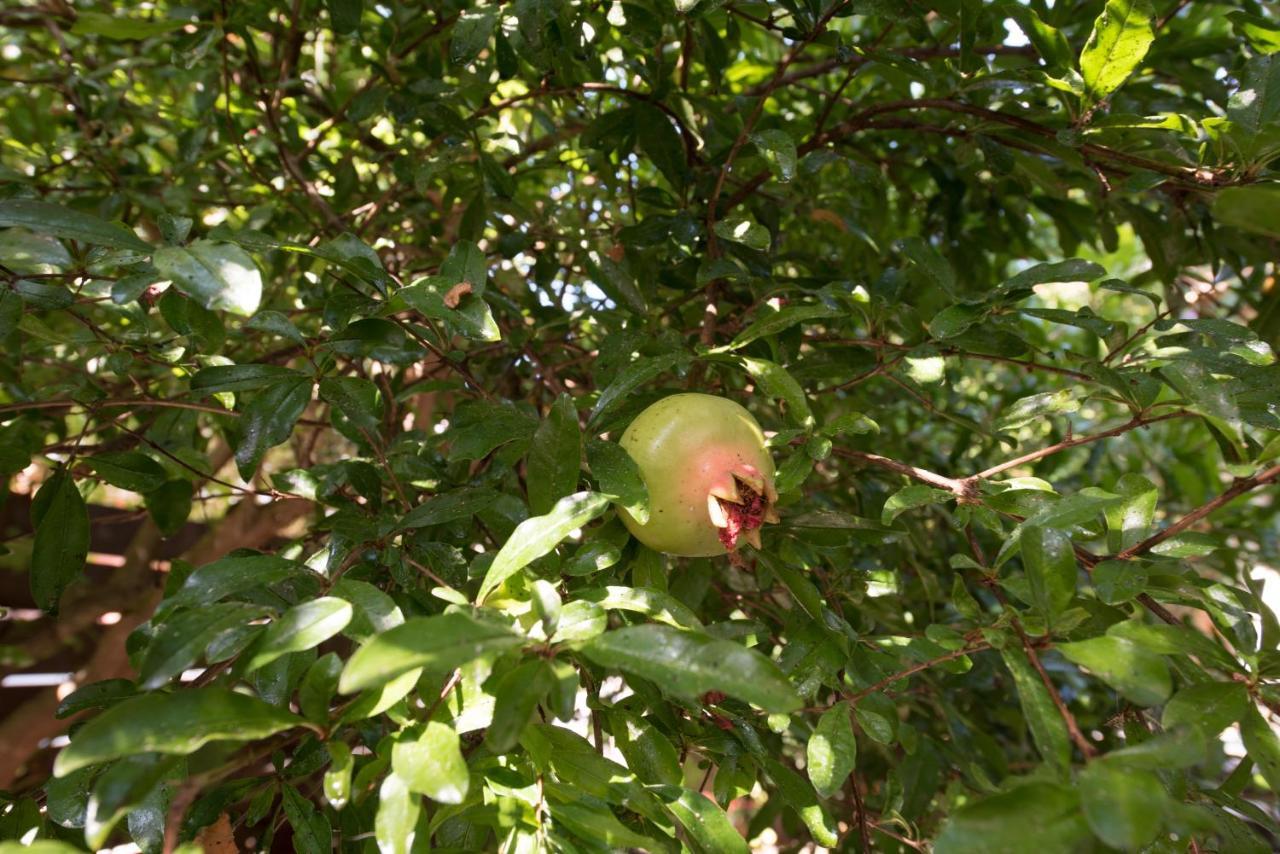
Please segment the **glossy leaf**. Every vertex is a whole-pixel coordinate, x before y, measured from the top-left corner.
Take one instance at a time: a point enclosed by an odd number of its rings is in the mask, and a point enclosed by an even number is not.
[[[257,643],[246,667],[246,672],[258,669],[284,655],[313,648],[341,631],[352,620],[353,610],[351,603],[337,597],[322,597],[298,604],[287,611],[269,625]]]
[[[577,419],[577,411],[571,398],[563,394],[552,407],[534,435],[527,462],[528,469],[527,486],[531,511],[536,515],[547,514],[557,501],[575,491],[578,482],[582,453],[582,440]]]
[[[119,703],[93,719],[77,732],[71,743],[58,754],[54,769],[56,776],[63,776],[80,768],[141,752],[189,754],[210,741],[247,741],[263,738],[301,724],[301,719],[253,697],[214,687],[186,689],[172,694],[151,693]]]
[[[182,293],[194,299],[206,308],[226,311],[246,317],[257,311],[261,299],[263,286],[260,272],[251,257],[236,245],[202,240],[194,242],[184,248],[169,246],[158,248],[153,255],[153,263],[161,275],[171,280]]]
[[[1108,96],[1121,86],[1141,64],[1154,38],[1152,20],[1155,16],[1149,0],[1108,0],[1102,13],[1094,23],[1094,28],[1080,55],[1080,70],[1088,93],[1093,100],[1099,100]]]
[[[530,563],[551,551],[574,531],[579,529],[599,515],[609,506],[608,496],[591,492],[579,492],[559,500],[548,514],[527,519],[518,526],[497,554],[482,583],[477,601],[482,602],[505,581]]]
[[[605,633],[587,642],[580,651],[598,665],[617,668],[653,681],[678,697],[695,698],[708,691],[717,690],[753,703],[770,712],[787,712],[799,707],[800,700],[792,687],[774,663],[759,653],[734,643],[665,626],[649,624],[624,628]]]
[[[7,199],[0,202],[0,228],[20,227],[42,234],[46,234],[83,243],[146,253],[153,248],[127,228],[71,208],[47,202],[25,199]]]
[[[809,738],[806,749],[807,769],[810,781],[821,796],[830,798],[843,787],[845,781],[856,765],[857,755],[857,744],[850,721],[850,709],[843,703],[838,703],[822,714],[813,733]]]
[[[339,689],[344,694],[379,686],[406,672],[426,667],[435,672],[446,672],[473,659],[509,649],[522,643],[522,638],[500,625],[479,621],[460,612],[429,617],[417,617],[372,638],[352,655],[342,673]]]
[[[70,473],[65,470],[60,470],[42,485],[32,504],[32,511],[35,536],[31,554],[30,582],[32,597],[40,608],[50,612],[57,611],[62,592],[69,584],[81,575],[90,546],[90,524],[87,506]]]
[[[394,775],[401,778],[409,791],[426,796],[441,804],[462,804],[466,799],[470,783],[470,776],[466,761],[461,751],[458,733],[448,725],[432,721],[428,722],[417,737],[399,741],[392,747],[392,767]]]
[[[1056,647],[1066,658],[1088,669],[1134,703],[1144,706],[1156,705],[1164,701],[1171,693],[1172,687],[1168,668],[1161,657],[1128,640],[1110,635],[1076,642],[1061,644]]]

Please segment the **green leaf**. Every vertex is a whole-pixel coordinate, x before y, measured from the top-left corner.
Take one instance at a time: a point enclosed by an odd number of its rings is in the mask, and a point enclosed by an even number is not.
[[[167,481],[157,488],[145,493],[144,502],[152,518],[163,535],[167,537],[172,537],[182,530],[191,512],[194,494],[194,485],[186,479],[175,478]]]
[[[1126,850],[1139,850],[1154,840],[1172,804],[1159,779],[1152,772],[1114,767],[1110,762],[1093,762],[1080,773],[1078,787],[1085,817],[1090,827],[1101,840],[1111,847]]]
[[[1070,538],[1060,530],[1035,526],[1024,526],[1021,531],[1021,553],[1033,599],[1033,603],[1051,622],[1070,605],[1075,593],[1077,574],[1076,559]]]
[[[1273,792],[1280,791],[1280,739],[1267,721],[1257,709],[1250,704],[1241,721],[1241,737],[1248,755]]]
[[[1094,567],[1091,579],[1099,599],[1107,604],[1114,605],[1130,601],[1145,589],[1148,579],[1147,567],[1140,561],[1112,560],[1101,562]]]
[[[652,681],[671,694],[688,699],[696,698],[709,691],[716,690],[752,703],[772,713],[788,712],[800,707],[802,701],[775,663],[759,653],[732,642],[660,625],[648,624],[618,629],[595,637],[582,646],[581,652],[600,666],[614,667]]]
[[[671,848],[670,844],[665,844],[656,839],[640,834],[624,825],[612,812],[602,806],[593,806],[584,801],[574,802],[552,800],[548,805],[552,819],[558,824],[564,825],[576,836],[588,843],[605,845],[611,850],[665,851]]]
[[[294,576],[306,574],[308,570],[301,563],[272,555],[250,555],[223,558],[195,569],[175,594],[162,602],[157,611],[157,617],[182,607],[205,606],[223,599],[261,586],[270,585]]]
[[[462,335],[472,340],[490,342],[501,340],[501,331],[494,320],[489,305],[480,295],[480,283],[467,280],[457,280],[441,275],[414,280],[410,285],[397,291],[392,301],[393,307],[402,303],[428,317],[448,322]]]
[[[676,188],[682,188],[687,178],[687,169],[684,146],[680,135],[667,114],[653,105],[644,102],[634,104],[632,109],[635,123],[636,138],[640,149],[666,179]]]
[[[616,586],[579,590],[573,594],[575,599],[595,603],[606,609],[632,611],[644,614],[660,622],[680,629],[702,629],[702,623],[690,609],[674,597],[662,591],[651,588]]]
[[[1070,765],[1071,751],[1068,730],[1045,685],[1033,668],[1023,649],[1017,644],[1010,643],[1000,650],[1003,661],[1013,677],[1015,687],[1023,714],[1037,749],[1048,764],[1059,772],[1064,772]]]
[[[757,251],[767,251],[771,242],[771,237],[768,230],[746,216],[739,214],[735,214],[715,223],[714,230],[717,236],[723,239],[743,244]]]
[[[1183,727],[1153,735],[1128,747],[1112,751],[1104,757],[1107,764],[1113,766],[1160,772],[1191,767],[1202,763],[1207,759],[1210,739],[1200,727]]]
[[[330,767],[325,771],[322,782],[322,789],[328,803],[336,810],[341,810],[350,801],[352,773],[354,769],[354,758],[348,745],[343,741],[333,740],[326,744],[330,757]]]
[[[181,770],[183,760],[151,753],[128,756],[110,766],[97,777],[87,807],[85,819],[85,840],[92,849],[103,848],[114,827],[126,814],[135,809],[147,799],[165,777]]]
[[[47,816],[50,821],[64,828],[84,828],[91,783],[94,775],[94,768],[83,768],[63,777],[49,779],[45,786]]]
[[[61,777],[80,768],[143,752],[186,755],[213,741],[253,741],[302,724],[302,719],[253,697],[216,687],[188,688],[172,694],[153,693],[121,702],[86,723],[67,747],[58,754],[54,767],[55,775]]]
[[[246,364],[242,365],[220,365],[203,368],[191,377],[190,386],[192,392],[207,395],[223,392],[237,392],[268,387],[285,380],[302,380],[304,375],[293,369],[279,365],[267,364]]]
[[[1064,389],[1059,391],[1034,394],[1019,399],[1000,413],[996,428],[1003,431],[1014,430],[1050,415],[1074,412],[1080,408],[1080,401],[1074,389]]]
[[[598,491],[623,508],[640,524],[647,524],[649,517],[649,499],[646,485],[637,465],[625,449],[614,442],[592,439],[587,442],[587,456],[592,475],[596,480]]]
[[[0,288],[0,341],[6,339],[18,326],[22,318],[24,307],[23,299],[15,292],[7,288]]]
[[[535,433],[530,448],[527,461],[527,485],[530,509],[536,516],[548,513],[557,501],[574,492],[577,487],[582,457],[582,440],[573,399],[562,394],[553,405]]]
[[[1173,730],[1182,727],[1195,727],[1203,731],[1207,737],[1215,738],[1230,725],[1244,719],[1249,712],[1250,702],[1247,690],[1243,684],[1235,682],[1207,682],[1182,688],[1165,703],[1160,723],[1165,730]]]
[[[684,777],[678,753],[670,740],[642,718],[616,711],[609,713],[610,726],[609,730],[619,750],[626,760],[627,765],[642,781],[658,784],[679,785]]]
[[[364,0],[325,0],[334,33],[345,34],[359,30],[364,8]]]
[[[750,848],[723,810],[714,802],[699,792],[676,785],[650,786],[650,791],[659,798],[667,810],[680,824],[700,851],[706,854],[748,854]]]
[[[73,209],[47,202],[22,199],[7,199],[0,202],[0,228],[21,227],[40,234],[46,234],[83,243],[146,253],[151,252],[152,247],[125,227]]]
[[[1163,623],[1147,623],[1136,618],[1112,624],[1107,631],[1107,635],[1127,639],[1152,652],[1164,654],[1184,654],[1198,657],[1203,664],[1227,671],[1241,671],[1240,665],[1225,651],[1223,647],[1200,631],[1181,625],[1171,625]]]
[[[1247,39],[1254,50],[1265,55],[1280,51],[1280,24],[1266,18],[1241,10],[1227,13],[1227,18],[1232,22],[1232,26],[1237,35]]]
[[[1231,95],[1228,104],[1227,114],[1233,125],[1233,130],[1240,131],[1251,138],[1271,129],[1280,118],[1280,62],[1273,53],[1253,57],[1246,61],[1239,89]]]
[[[996,558],[995,565],[1000,566],[1008,559],[1020,551],[1021,543],[1020,534],[1022,529],[1032,526],[1063,529],[1089,522],[1112,505],[1122,500],[1121,497],[1095,487],[1087,487],[1072,495],[1053,501],[1031,515],[1018,525],[1006,540]]]
[[[313,803],[302,795],[295,787],[287,785],[282,788],[282,807],[293,831],[290,843],[295,854],[325,854],[332,851],[333,846],[331,825],[326,815],[318,810]]]
[[[855,434],[860,435],[880,432],[880,427],[876,422],[861,412],[851,412],[840,416],[830,421],[820,428],[819,433],[828,436],[836,436],[848,434]]]
[[[345,666],[339,684],[341,693],[350,693],[379,686],[404,673],[419,668],[427,668],[434,672],[446,672],[477,658],[519,646],[524,640],[503,626],[481,621],[460,612],[426,617],[417,617],[374,637],[355,652]]]
[[[794,179],[798,158],[795,143],[786,132],[778,129],[770,129],[753,133],[749,139],[769,165],[770,170],[780,182],[786,183]]]
[[[90,524],[87,506],[70,473],[61,468],[41,486],[31,505],[35,535],[30,561],[30,588],[35,603],[45,612],[56,612],[62,593],[69,584],[81,575],[90,546]]]
[[[245,481],[251,481],[267,450],[288,440],[296,423],[311,400],[312,382],[309,377],[285,380],[275,383],[259,394],[244,408],[241,420],[241,437],[235,456],[238,470]]]
[[[148,645],[139,669],[139,680],[142,687],[149,690],[160,688],[197,662],[210,644],[224,634],[247,625],[272,612],[266,606],[231,601],[230,603],[214,603],[175,614],[160,625]]]
[[[999,5],[1000,11],[1013,19],[1050,68],[1068,68],[1073,65],[1074,55],[1066,38],[1058,29],[1045,23],[1033,8],[1015,0]]]
[[[441,494],[431,497],[424,503],[414,508],[402,519],[400,527],[407,529],[427,527],[473,518],[481,511],[493,505],[500,498],[499,493],[487,488],[465,488],[455,491]]]
[[[522,663],[502,676],[494,688],[495,703],[493,719],[485,734],[485,743],[494,754],[507,752],[517,744],[521,733],[530,721],[537,705],[544,699],[551,687],[552,682],[550,670],[544,660],[535,658]]]
[[[590,639],[605,631],[608,620],[607,614],[600,606],[593,603],[575,600],[566,603],[562,609],[553,640],[562,643],[576,643]]]
[[[345,629],[344,634],[362,642],[373,635],[403,624],[404,618],[402,611],[391,596],[369,583],[353,579],[345,574],[332,588],[331,595],[350,602],[353,607],[352,619]]]
[[[535,560],[550,552],[574,531],[579,529],[604,512],[610,502],[608,496],[591,492],[579,492],[559,500],[548,514],[531,518],[520,523],[493,560],[477,595],[477,602],[482,602],[507,579]]]
[[[116,678],[91,683],[77,689],[62,699],[57,708],[54,717],[59,720],[82,711],[105,707],[138,694],[137,687],[132,680]]]
[[[1280,239],[1280,188],[1273,185],[1255,185],[1253,186],[1229,187],[1219,191],[1213,201],[1212,214],[1217,221],[1223,224],[1268,237]]]
[[[71,29],[72,33],[78,35],[100,35],[113,40],[137,40],[174,31],[185,27],[190,22],[179,19],[149,18],[121,16],[89,11],[84,11],[77,15]]]
[[[336,653],[329,652],[317,659],[308,669],[298,689],[298,704],[301,711],[307,719],[319,724],[326,724],[328,720],[330,705],[336,691],[343,663]]]
[[[775,363],[762,359],[739,357],[741,363],[746,371],[756,382],[760,390],[770,397],[782,400],[786,405],[786,412],[790,420],[800,426],[808,428],[813,425],[814,419],[804,390],[785,368]]]
[[[960,335],[982,320],[987,315],[987,309],[982,307],[963,304],[955,304],[946,307],[933,317],[928,326],[929,335],[937,339],[947,339]]]
[[[764,757],[764,767],[787,805],[797,812],[808,828],[815,842],[822,846],[833,847],[839,842],[837,827],[830,813],[820,801],[813,787],[800,775],[772,757]]]
[[[881,515],[881,524],[889,525],[901,514],[909,510],[933,505],[953,500],[955,496],[951,492],[930,487],[923,484],[912,484],[898,490],[885,501]]]
[[[1104,511],[1108,527],[1108,548],[1114,553],[1129,548],[1144,539],[1150,533],[1158,498],[1157,486],[1140,474],[1128,473],[1120,477],[1114,488],[1114,492],[1122,497],[1122,501],[1109,507]]]
[[[247,317],[257,311],[262,295],[262,283],[261,274],[253,260],[245,251],[234,244],[199,240],[184,248],[169,246],[158,248],[153,255],[153,264],[162,276],[172,281],[179,291],[195,300],[208,309],[225,311]]]
[[[352,604],[337,597],[322,597],[295,605],[269,625],[254,648],[253,653],[245,669],[246,673],[256,670],[284,655],[310,649],[337,634],[351,621],[353,614]]]
[[[864,698],[854,706],[854,713],[860,727],[869,738],[883,745],[892,745],[896,737],[898,720],[896,706],[886,695],[874,694]]]
[[[1128,699],[1140,706],[1158,705],[1167,699],[1172,689],[1171,679],[1167,666],[1160,656],[1127,639],[1108,635],[1077,642],[1059,644],[1057,648],[1067,659],[1089,670]]]
[[[427,723],[418,737],[397,741],[392,748],[392,769],[405,783],[409,791],[426,796],[441,804],[462,804],[466,799],[470,784],[469,770],[461,749],[459,735],[452,726],[432,721]]]
[[[1081,74],[1090,100],[1096,102],[1106,98],[1120,87],[1141,64],[1155,36],[1152,21],[1155,16],[1150,0],[1108,0],[1102,13],[1096,20],[1091,34],[1081,53],[1079,61]]]
[[[729,345],[711,351],[712,353],[729,352],[739,349],[759,339],[775,335],[795,325],[816,319],[833,317],[839,314],[839,310],[825,304],[810,304],[788,305],[778,310],[764,313],[738,334]]]
[[[464,11],[453,26],[450,44],[450,58],[453,63],[459,65],[466,65],[472,62],[487,45],[493,33],[497,10],[496,6]]]
[[[659,356],[642,358],[634,361],[616,375],[613,380],[601,393],[591,413],[591,422],[596,423],[606,413],[641,386],[667,371],[687,363],[690,357],[680,351]]]
[[[84,461],[101,478],[117,488],[142,493],[158,488],[165,483],[167,476],[162,466],[150,457],[142,453],[134,451],[98,453]]]
[[[414,845],[417,825],[421,811],[421,801],[410,789],[406,781],[397,774],[391,773],[384,778],[379,789],[378,807],[374,822],[374,833],[379,854],[412,854],[416,849]]]
[[[806,766],[810,780],[819,794],[824,797],[831,797],[839,791],[856,766],[857,744],[851,725],[849,707],[844,703],[838,703],[822,714],[813,733],[809,738],[806,749]]]
[[[599,754],[591,743],[576,733],[559,727],[534,722],[522,734],[522,743],[531,755],[543,756],[558,778],[574,786],[586,795],[626,807],[655,822],[667,823],[659,800],[637,780],[632,772],[623,766]]]
[[[961,807],[953,813],[934,843],[935,854],[1019,854],[1026,851],[1029,840],[1033,840],[1037,851],[1058,854],[1087,850],[1091,834],[1082,814],[1077,792],[1066,786],[1045,782],[1026,782],[1010,790]]]
[[[1019,291],[1043,284],[1062,282],[1093,281],[1106,274],[1106,269],[1096,263],[1077,258],[1072,258],[1057,262],[1036,264],[1021,271],[1005,281],[999,286],[1001,291]]]
[[[376,435],[381,426],[382,417],[380,392],[372,381],[359,377],[325,377],[319,382],[318,390],[320,398],[331,405],[347,419],[356,428],[367,432],[371,436]]]

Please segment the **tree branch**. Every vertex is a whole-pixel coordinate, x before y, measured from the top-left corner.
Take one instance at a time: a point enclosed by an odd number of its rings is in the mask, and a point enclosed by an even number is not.
[[[1125,560],[1145,553],[1161,543],[1181,533],[1213,512],[1241,495],[1277,480],[1280,476],[1280,463],[1249,477],[1238,479],[1226,490],[1218,496],[1187,514],[1165,529],[1114,555],[1114,559]]]

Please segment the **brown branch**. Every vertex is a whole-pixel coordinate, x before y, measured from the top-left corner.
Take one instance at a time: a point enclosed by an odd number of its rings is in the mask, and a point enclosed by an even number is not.
[[[970,654],[987,650],[991,648],[990,644],[983,642],[979,642],[914,665],[881,680],[863,689],[842,696],[842,699],[854,704],[866,697],[884,690],[894,683],[935,666]]]
[[[851,57],[847,59],[834,58],[811,65],[793,72],[782,79],[780,86],[788,86],[798,81],[822,75],[841,67],[855,69],[878,60],[876,55],[867,53]],[[892,55],[903,58],[916,59],[949,58],[959,56],[960,50],[956,47],[923,47],[892,51]],[[975,54],[994,56],[1008,55],[1021,56],[1035,56],[1035,48],[1029,45],[1021,46],[1002,45],[975,46],[972,51]],[[762,87],[758,87],[754,90],[749,90],[747,94],[758,94]]]
[[[856,772],[849,776],[849,783],[854,802],[858,827],[864,853],[872,851],[869,829],[868,818],[860,790]]]
[[[986,479],[1012,468],[1030,463],[1065,450],[1120,435],[1141,427],[1167,420],[1188,417],[1196,417],[1196,413],[1184,410],[1179,410],[1154,417],[1137,415],[1129,421],[1112,429],[1093,434],[1070,438],[991,467],[971,476],[968,480],[979,480]]]
[[[1015,609],[1012,608],[998,582],[993,576],[987,576],[982,579],[984,584],[994,595],[1010,618],[1011,624],[1018,635],[1027,656],[1040,678],[1064,722],[1070,737],[1076,744],[1086,761],[1091,760],[1096,754],[1095,748],[1083,735],[1074,716],[1064,702],[1056,686],[1052,681],[1039,658],[1033,643],[1025,631]],[[986,559],[972,526],[967,524],[965,531],[970,546],[977,561],[982,565],[986,566]]]
[[[1280,478],[1280,463],[1249,477],[1236,479],[1230,487],[1218,496],[1187,514],[1165,529],[1114,555],[1114,559],[1125,560],[1145,553],[1161,543],[1181,533],[1237,497],[1274,481]]]
[[[1082,754],[1087,762],[1096,756],[1096,749],[1083,734],[1074,716],[1062,698],[1059,691],[1043,666],[1032,642],[1026,633],[1020,621],[1014,614],[1013,610],[1009,608],[1008,612],[1012,618],[1011,623],[1019,637],[1029,660],[1039,676],[1064,722],[1070,737]],[[1006,606],[1002,592],[993,587]]]
[[[965,481],[947,477],[925,469],[896,461],[880,455],[850,449],[834,448],[831,452],[840,457],[879,467],[908,477],[936,488],[948,491],[961,498],[970,499],[975,493],[975,487]]]

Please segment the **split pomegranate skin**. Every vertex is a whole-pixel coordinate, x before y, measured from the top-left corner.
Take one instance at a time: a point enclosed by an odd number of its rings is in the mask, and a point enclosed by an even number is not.
[[[777,522],[773,506],[777,497],[774,485],[775,468],[759,424],[745,408],[726,398],[698,393],[684,393],[664,398],[645,409],[624,432],[620,443],[638,465],[647,487],[650,501],[650,518],[643,526],[625,511],[620,512],[627,528],[642,543],[657,551],[680,556],[715,556],[734,551],[743,540],[759,546],[759,529],[764,522]]]

